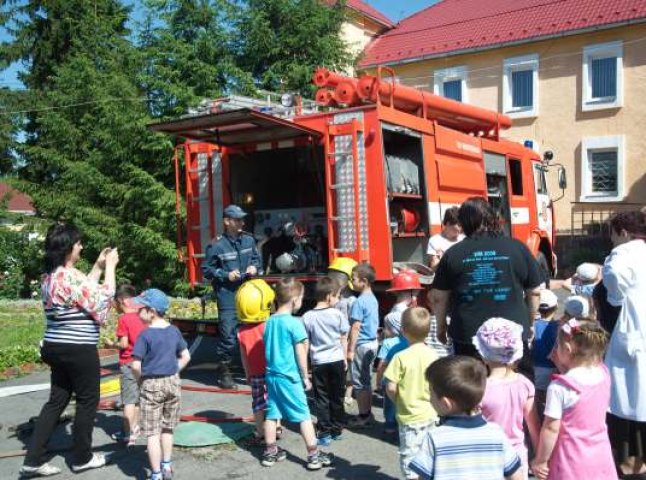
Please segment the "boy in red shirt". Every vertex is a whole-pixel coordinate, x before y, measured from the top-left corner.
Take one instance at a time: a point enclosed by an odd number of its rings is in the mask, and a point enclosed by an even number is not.
[[[269,318],[275,297],[274,291],[263,279],[254,279],[244,283],[238,290],[235,296],[237,315],[242,324],[238,330],[238,337],[242,364],[244,368],[248,384],[251,386],[252,396],[252,409],[256,426],[255,437],[248,443],[260,446],[264,444],[264,426],[267,397],[265,379],[266,362],[263,336],[265,328],[265,322]]]
[[[114,440],[126,443],[128,447],[134,446],[139,435],[139,386],[131,370],[132,356],[132,350],[139,335],[146,327],[139,317],[139,309],[131,306],[130,300],[136,296],[136,290],[132,285],[124,284],[117,289],[115,296],[116,309],[122,313],[118,319],[116,332],[117,340],[116,345],[119,349],[119,362],[121,373],[121,399],[124,414],[123,423],[123,430],[112,435]]]

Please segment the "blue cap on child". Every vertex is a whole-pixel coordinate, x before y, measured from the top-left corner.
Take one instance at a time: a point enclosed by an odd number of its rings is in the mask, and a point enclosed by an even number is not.
[[[154,309],[161,315],[165,314],[169,307],[170,302],[168,296],[162,291],[158,289],[152,288],[146,290],[136,297],[131,300],[134,307],[148,307]]]

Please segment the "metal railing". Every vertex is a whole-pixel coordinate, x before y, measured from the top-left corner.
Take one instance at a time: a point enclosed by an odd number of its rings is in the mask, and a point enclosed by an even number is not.
[[[607,203],[571,202],[570,223],[570,236],[595,236],[610,237],[610,229],[608,221],[616,213],[641,209],[645,205],[638,203],[621,202]]]

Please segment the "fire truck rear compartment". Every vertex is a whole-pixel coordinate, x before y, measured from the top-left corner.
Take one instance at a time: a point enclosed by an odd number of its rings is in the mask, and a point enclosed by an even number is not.
[[[389,219],[392,238],[392,262],[409,262],[425,264],[426,232],[428,231],[427,194],[424,181],[425,175],[423,164],[422,136],[416,132],[402,127],[383,124],[382,132],[383,136],[386,182],[389,202]]]
[[[291,265],[290,273],[323,272],[327,265],[327,219],[325,205],[325,178],[322,147],[309,145],[229,154],[229,189],[232,199],[250,213],[245,229],[253,233],[258,240],[264,266],[271,274],[283,271],[279,266]],[[277,263],[277,259],[287,252],[291,257],[285,256]]]

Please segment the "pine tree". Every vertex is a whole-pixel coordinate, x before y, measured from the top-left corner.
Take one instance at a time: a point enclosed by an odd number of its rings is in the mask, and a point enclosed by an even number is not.
[[[292,90],[313,97],[314,89],[311,83],[312,74],[317,65],[342,70],[352,63],[347,47],[339,35],[345,16],[345,2],[324,2],[320,0],[247,0],[237,2],[238,6],[235,17],[235,23],[238,34],[236,38],[237,62],[241,69],[250,72],[259,88],[274,91]]]
[[[119,277],[141,284],[146,279],[163,288],[170,288],[180,278],[174,245],[175,215],[174,192],[164,184],[172,185],[171,145],[168,139],[151,133],[146,127],[150,120],[148,102],[139,85],[137,75],[143,68],[143,55],[131,44],[125,24],[130,12],[115,0],[71,1],[28,2],[20,6],[22,15],[14,31],[15,41],[1,51],[6,61],[22,60],[28,62],[28,67],[22,78],[30,90],[22,97],[30,102],[29,114],[25,118],[27,142],[15,145],[22,167],[18,171],[22,189],[31,195],[40,215],[51,220],[63,219],[74,222],[85,235],[85,255],[91,262],[102,246],[119,247],[121,259]]]

